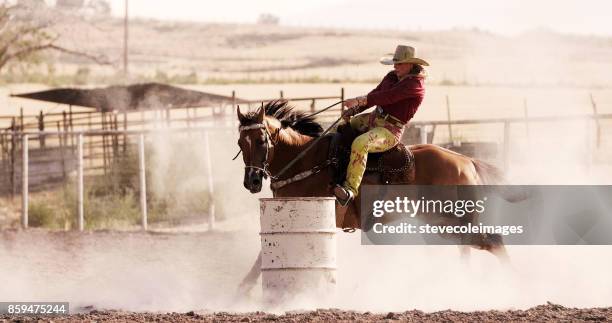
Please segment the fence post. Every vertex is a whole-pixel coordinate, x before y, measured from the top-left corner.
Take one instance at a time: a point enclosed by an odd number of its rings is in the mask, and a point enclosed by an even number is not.
[[[124,131],[123,142],[123,154],[125,155],[127,152],[127,135],[128,123],[128,119],[127,110],[124,110],[123,113],[123,129],[125,132]]]
[[[45,128],[44,119],[44,115],[42,110],[40,110],[38,120],[38,130],[41,132],[43,132]],[[39,135],[39,145],[41,149],[44,148],[45,148],[45,135],[41,135],[43,134]]]
[[[3,167],[2,168],[4,169],[0,169],[0,172],[5,172],[6,174],[10,173],[8,171],[8,164],[7,160],[6,155],[8,149],[6,141],[6,136],[4,133],[0,134],[0,157],[1,161],[0,163]]]
[[[65,141],[64,136],[61,132],[60,120],[57,123],[59,146],[61,158],[62,172],[62,179],[65,180],[66,178],[66,166],[65,157],[64,146],[65,144],[64,139]]]
[[[424,125],[419,128],[420,134],[420,143],[423,144],[427,144],[428,142],[426,127]]]
[[[69,105],[69,114],[68,123],[69,131],[73,132],[73,116],[72,105]],[[73,156],[74,152],[74,136],[72,135],[70,135],[70,139],[71,153]]]
[[[280,94],[280,99],[284,99],[284,93],[281,89]]]
[[[67,114],[66,111],[62,111],[62,121],[63,131],[65,132],[63,135],[64,145],[67,146],[69,145],[68,141],[68,137],[67,133],[69,130],[68,126],[69,127],[67,118]]]
[[[17,152],[17,138],[16,140],[17,130],[16,120],[13,116],[11,126],[12,131],[11,138],[11,154],[10,158],[11,170],[10,178],[11,182],[11,200],[13,200],[17,192],[17,182],[16,184],[17,178],[16,168]]]
[[[23,107],[20,107],[20,131],[23,132],[25,131],[24,124],[24,114]]]
[[[214,192],[214,186],[213,188],[214,183],[213,178],[212,165],[210,155],[210,145],[208,131],[204,131],[204,146],[206,157],[206,168],[208,184],[209,192],[208,225],[209,232],[210,231],[214,230],[215,220],[215,215]]]
[[[596,133],[596,147],[600,149],[601,135],[601,129],[599,120],[598,115],[596,103],[592,94],[591,92],[590,95],[590,99],[593,111],[594,119],[595,117]]]
[[[310,109],[312,114],[313,113],[315,112],[315,99],[312,99]]]
[[[91,166],[93,162],[93,146],[94,138],[96,137],[91,137],[88,143],[87,151],[88,149],[88,156],[90,157],[87,162],[88,166]],[[88,113],[88,118],[87,124],[88,130],[92,130],[92,113]]]
[[[454,143],[452,131],[451,119],[450,104],[449,97],[450,96],[446,95],[446,102],[447,114],[448,128],[449,138],[449,142],[454,145]]]
[[[22,138],[22,227],[27,230],[28,226],[28,206],[29,194],[28,190],[29,186],[28,169],[28,143],[29,135],[23,135]]]
[[[233,114],[235,110],[236,112],[236,93],[234,89],[232,92],[232,112]]]
[[[525,121],[526,133],[527,141],[529,141],[530,133],[529,120],[528,111],[527,100],[528,99],[524,98],[524,117]]]
[[[146,231],[148,228],[147,210],[146,181],[145,156],[145,147],[144,134],[140,134],[138,144],[139,166],[140,197],[140,201],[141,215],[142,216],[141,221],[142,229]]]
[[[509,168],[509,153],[510,147],[509,143],[510,137],[510,124],[507,120],[504,123],[504,132],[503,153],[503,159],[504,157],[503,163],[504,167],[503,168],[505,172],[507,172]]]
[[[77,137],[77,205],[78,227],[79,231],[84,231],[84,193],[83,170],[83,134],[79,133]]]
[[[2,167],[4,168],[6,167],[5,158],[5,134],[0,132],[0,165],[4,166]],[[5,171],[5,169],[1,169],[0,171]]]
[[[113,152],[112,161],[116,161],[118,160],[119,152],[119,135],[117,134],[118,126],[118,117],[117,110],[114,110],[112,115],[111,116],[111,130],[115,131],[113,136],[112,137],[112,142]]]
[[[107,156],[106,133],[103,131],[107,130],[106,121],[106,113],[104,110],[101,115],[101,128],[103,132],[102,137],[102,144],[103,164],[103,169],[104,175],[106,175],[108,170]]]

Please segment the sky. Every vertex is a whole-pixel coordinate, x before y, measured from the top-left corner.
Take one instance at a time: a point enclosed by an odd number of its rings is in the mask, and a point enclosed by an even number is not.
[[[232,22],[243,23],[254,22],[261,13],[268,13],[278,16],[282,25],[376,29],[429,30],[442,30],[456,28],[476,28],[507,35],[515,35],[528,30],[543,28],[565,33],[604,35],[612,35],[612,1],[608,0],[425,0],[421,1],[405,0],[401,1],[391,0],[384,1],[364,0],[223,0],[219,1],[201,0],[129,0],[130,16],[146,17],[170,20],[183,20],[205,22]],[[124,0],[110,0],[115,15],[123,15]]]

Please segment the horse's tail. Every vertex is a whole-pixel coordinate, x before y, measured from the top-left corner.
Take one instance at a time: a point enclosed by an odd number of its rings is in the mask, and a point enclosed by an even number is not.
[[[481,160],[476,159],[472,159],[472,162],[478,174],[481,179],[483,185],[500,185],[506,183],[506,179],[502,170],[495,166]]]
[[[521,187],[517,189],[511,185],[507,185],[508,183],[507,179],[506,179],[502,170],[495,166],[480,160],[472,159],[472,161],[478,174],[481,179],[483,185],[496,185],[490,188],[493,192],[497,192],[502,198],[509,202],[519,202],[530,198],[533,194],[531,189]]]

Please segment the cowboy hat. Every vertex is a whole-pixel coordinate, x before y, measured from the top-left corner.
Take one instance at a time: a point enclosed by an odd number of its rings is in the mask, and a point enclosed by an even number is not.
[[[416,51],[414,47],[403,45],[398,45],[396,49],[394,54],[392,53],[386,55],[394,55],[391,57],[384,57],[380,59],[381,64],[388,65],[398,64],[403,63],[410,63],[422,65],[429,66],[429,63],[422,59],[415,57]]]

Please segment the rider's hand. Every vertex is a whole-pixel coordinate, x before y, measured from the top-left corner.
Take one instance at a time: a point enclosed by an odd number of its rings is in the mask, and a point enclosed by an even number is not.
[[[366,105],[366,97],[364,96],[360,96],[362,97],[358,97],[345,100],[343,104],[347,108],[342,115],[345,120],[347,120],[351,117],[361,112],[361,107]]]
[[[348,108],[350,109],[358,106],[358,102],[357,98],[352,98],[344,101],[343,105]]]
[[[342,114],[343,118],[347,119],[357,114],[358,112],[358,106],[354,106],[354,107],[346,109]]]

